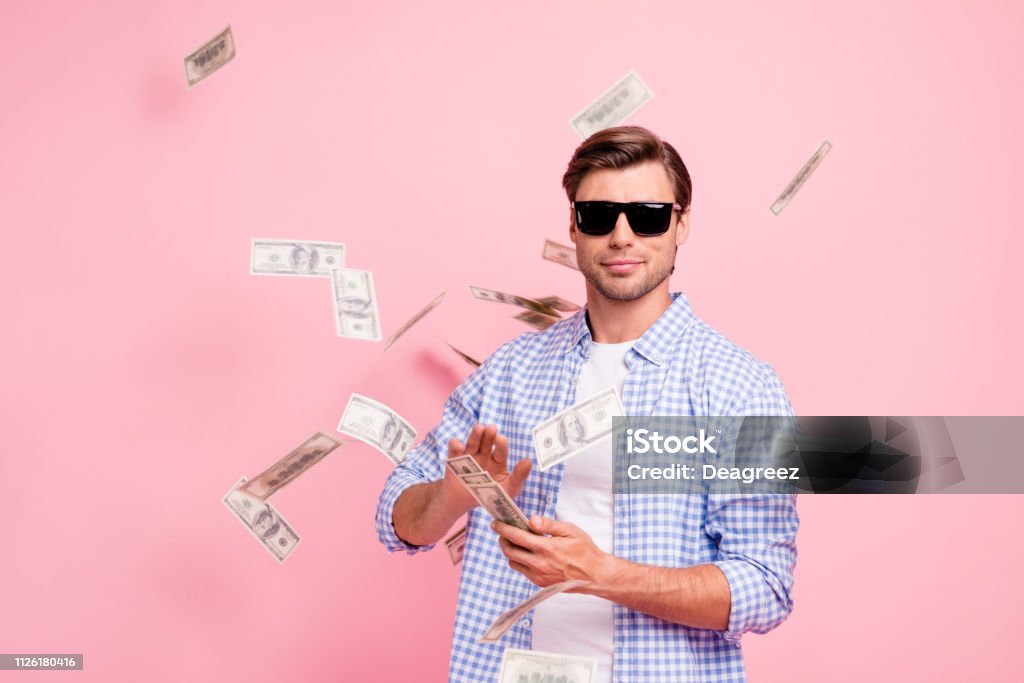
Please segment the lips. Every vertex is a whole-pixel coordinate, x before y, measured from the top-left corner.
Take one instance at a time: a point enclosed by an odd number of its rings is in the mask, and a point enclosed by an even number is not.
[[[610,271],[614,273],[629,273],[638,269],[643,262],[635,259],[611,259],[602,261],[602,265]]]

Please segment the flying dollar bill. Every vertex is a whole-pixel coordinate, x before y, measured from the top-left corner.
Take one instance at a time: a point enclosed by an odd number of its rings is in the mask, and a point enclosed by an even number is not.
[[[389,407],[368,397],[353,392],[337,428],[339,432],[356,438],[374,447],[396,464],[400,464],[415,441],[416,432],[410,424]]]
[[[529,298],[482,288],[471,285],[469,287],[472,294],[477,299],[514,305],[543,314],[558,317],[559,315],[555,309],[551,307]]]
[[[342,443],[321,432],[317,432],[269,468],[240,487],[243,492],[261,501],[265,501],[286,485],[294,480],[338,447]]]
[[[239,487],[248,481],[243,475],[223,499],[223,503],[248,530],[280,563],[284,562],[301,540],[299,536],[276,510],[268,503],[261,503],[240,491]]]
[[[543,259],[551,261],[560,264],[578,271],[579,269],[576,257],[575,247],[560,244],[551,240],[545,240],[544,247],[542,254]]]
[[[464,526],[458,531],[447,539],[445,542],[453,565],[457,565],[462,561],[464,554],[468,527]]]
[[[830,142],[826,140],[819,147],[812,156],[801,169],[769,209],[776,215],[778,215],[802,186],[810,175],[820,164],[831,148]]]
[[[383,351],[385,351],[399,338],[405,334],[408,330],[425,316],[437,307],[444,299],[446,292],[443,292],[425,307],[417,313],[407,322],[403,325],[393,334],[389,338],[385,344]]]
[[[479,361],[461,351],[449,343],[446,342],[451,349],[461,358],[469,364],[474,367],[480,367],[482,363]]]
[[[582,586],[588,583],[584,580],[574,579],[551,585],[542,589],[511,609],[499,616],[479,640],[485,643],[493,643],[498,641],[520,618],[538,605],[556,594]]]
[[[587,138],[597,131],[620,124],[652,99],[654,94],[640,78],[634,69],[633,69],[570,120],[570,124],[583,139]]]
[[[374,341],[381,341],[380,315],[375,294],[372,272],[350,269],[336,269],[331,272],[332,289],[337,335],[341,337]]]
[[[572,302],[566,300],[556,295],[545,297],[540,297],[536,298],[536,301],[552,307],[558,311],[563,312],[574,312],[580,310],[580,306]]]
[[[625,412],[616,388],[610,387],[581,402],[562,411],[542,423],[533,429],[533,436],[538,462],[543,472],[583,450],[612,432],[614,415],[624,416]]]
[[[341,243],[287,240],[253,239],[251,256],[250,275],[288,275],[329,278],[332,270],[344,267],[345,255],[345,245]]]
[[[518,320],[522,321],[538,330],[545,330],[555,323],[559,322],[560,318],[539,313],[532,311],[525,311],[513,317]]]
[[[234,40],[230,25],[226,29],[184,59],[184,64],[189,88],[203,80],[235,57],[236,53]]]
[[[537,682],[592,683],[598,666],[597,658],[568,655],[531,650],[508,648],[504,651],[499,675],[498,683],[526,683]]]

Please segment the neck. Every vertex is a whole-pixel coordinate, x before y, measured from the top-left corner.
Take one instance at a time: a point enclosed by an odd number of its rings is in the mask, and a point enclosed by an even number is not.
[[[632,301],[621,301],[609,299],[601,295],[588,283],[587,288],[587,316],[593,342],[611,344],[635,340],[642,336],[651,325],[657,320],[672,303],[666,282],[640,298]]]

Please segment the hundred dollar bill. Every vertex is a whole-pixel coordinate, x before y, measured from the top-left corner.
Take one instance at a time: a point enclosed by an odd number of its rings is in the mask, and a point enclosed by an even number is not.
[[[493,518],[531,533],[538,534],[530,525],[527,517],[516,504],[500,484],[492,479],[488,484],[470,485],[463,477],[462,482],[477,501]],[[481,477],[490,475],[486,473]]]
[[[385,344],[383,351],[385,351],[407,331],[440,304],[444,299],[446,292],[443,292],[404,324],[393,334],[389,338]]]
[[[353,393],[350,398],[338,426],[337,430],[371,445],[385,455],[397,465],[402,462],[415,441],[416,433],[412,426],[388,406],[362,395]]]
[[[230,26],[184,59],[184,64],[189,88],[201,81],[235,57],[236,53],[232,32]]]
[[[776,215],[779,214],[805,182],[809,176],[817,167],[828,153],[831,148],[830,142],[826,140],[819,147],[809,160],[805,164],[769,209]]]
[[[481,638],[481,642],[488,643],[493,643],[498,641],[520,618],[545,600],[559,593],[579,587],[589,582],[577,579],[554,584],[542,589],[518,605],[498,617]]]
[[[560,412],[534,428],[533,435],[538,462],[542,471],[547,470],[581,451],[612,432],[613,415],[626,415],[616,388],[611,387]]]
[[[446,466],[457,476],[461,478],[467,475],[477,475],[486,473],[473,456],[469,455],[463,455],[450,458],[446,461]]]
[[[578,114],[570,120],[570,124],[583,139],[587,138],[597,131],[620,124],[653,98],[653,93],[640,78],[635,70],[631,70]]]
[[[381,341],[380,317],[375,294],[372,272],[350,269],[336,269],[331,272],[332,289],[336,322],[337,336],[375,341]]]
[[[262,545],[281,563],[288,557],[300,541],[300,537],[270,504],[258,502],[240,491],[239,487],[247,481],[244,475],[227,494],[223,499],[223,503]]]
[[[596,658],[544,652],[535,650],[526,650],[507,648],[503,654],[498,683],[516,683],[550,681],[559,681],[565,683],[592,683],[598,666]]]
[[[241,491],[261,501],[265,501],[286,485],[295,479],[338,447],[342,443],[321,432],[317,432],[265,471],[241,486]]]
[[[480,367],[482,363],[479,361],[466,354],[450,344],[446,342],[451,349],[459,356],[465,361],[469,364],[474,367]]]
[[[552,307],[561,312],[574,312],[580,310],[580,306],[572,302],[566,300],[558,296],[553,295],[547,297],[537,298],[536,301]]]
[[[542,255],[544,259],[560,264],[578,271],[579,269],[576,257],[575,247],[560,244],[551,240],[545,240],[544,248]]]
[[[448,538],[445,542],[452,561],[453,565],[459,564],[463,559],[468,528],[465,526]]]
[[[470,291],[475,298],[483,300],[515,305],[523,308],[547,315],[558,317],[558,312],[553,308],[532,299],[516,295],[509,294],[486,289],[470,285]]]
[[[525,311],[513,317],[516,319],[524,322],[538,330],[545,330],[555,323],[559,322],[560,318],[530,311]]]
[[[341,243],[286,240],[252,239],[250,274],[257,275],[293,275],[309,277],[329,277],[332,270],[344,267],[345,255],[345,245]]]

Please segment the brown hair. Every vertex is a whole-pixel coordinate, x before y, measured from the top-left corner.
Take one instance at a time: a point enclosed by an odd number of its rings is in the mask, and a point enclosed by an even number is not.
[[[673,146],[645,128],[638,126],[619,126],[601,130],[587,138],[576,150],[563,176],[562,183],[570,202],[575,200],[576,193],[585,176],[592,171],[602,169],[622,169],[650,161],[658,161],[662,163],[674,188],[675,199],[686,211],[690,204],[692,193],[692,183],[688,172],[680,156]]]

